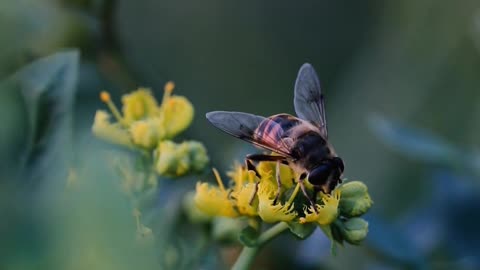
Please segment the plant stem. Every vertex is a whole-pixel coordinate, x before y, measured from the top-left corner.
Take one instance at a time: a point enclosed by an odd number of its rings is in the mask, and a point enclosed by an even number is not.
[[[232,270],[247,270],[250,266],[257,254],[260,249],[267,243],[275,237],[284,231],[288,228],[288,224],[285,222],[280,222],[270,228],[264,232],[260,235],[257,241],[257,246],[253,247],[244,247],[242,251],[234,265],[233,264]]]

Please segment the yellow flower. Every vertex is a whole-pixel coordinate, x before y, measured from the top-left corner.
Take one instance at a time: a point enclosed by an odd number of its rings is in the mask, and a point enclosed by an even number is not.
[[[129,134],[125,129],[122,129],[119,123],[114,124],[110,123],[110,115],[105,111],[101,110],[97,110],[96,115],[95,113],[94,123],[92,127],[92,131],[94,135],[100,138],[115,144],[123,145],[128,146],[132,146]]]
[[[303,224],[309,222],[316,222],[322,225],[327,225],[335,221],[338,215],[338,207],[340,199],[340,192],[335,189],[331,195],[326,195],[322,194],[323,205],[316,204],[315,206],[317,211],[315,212],[313,206],[305,207],[305,217],[300,218],[299,222]]]
[[[217,171],[215,169],[214,171],[219,187],[211,187],[206,183],[202,183],[198,182],[196,186],[196,193],[194,197],[194,202],[198,209],[202,211],[206,214],[212,216],[238,217],[238,213],[234,207],[234,201],[229,198],[229,192],[225,189]]]
[[[262,182],[259,184],[258,199],[259,197],[258,214],[262,219],[264,221],[270,223],[276,222],[283,221],[287,222],[293,220],[297,214],[294,210],[294,205],[283,205],[278,202],[274,206],[274,199],[276,188],[266,182]]]
[[[172,96],[167,98],[167,100],[162,103],[161,110],[161,114],[163,126],[167,138],[171,138],[177,135],[186,129],[191,123],[193,119],[194,113],[193,105],[186,98],[182,96]]]
[[[122,97],[123,111],[124,118],[127,124],[130,124],[134,121],[153,116],[157,113],[158,109],[157,103],[150,90],[146,88],[140,88],[133,92]]]
[[[232,197],[236,199],[236,205],[238,210],[242,215],[253,216],[257,216],[258,199],[255,193],[255,183],[248,183],[238,188],[237,186],[237,191],[232,192]],[[252,204],[249,203],[253,197]]]
[[[247,171],[245,167],[240,165],[241,164],[236,163],[234,166],[233,170],[229,171],[227,174],[232,180],[234,185],[233,189],[238,192],[241,188],[242,189],[245,184],[250,183],[255,183],[255,179],[256,177],[255,172],[251,171]]]
[[[288,165],[280,164],[280,179],[283,189],[283,190],[291,188],[295,183],[295,175],[292,169]],[[260,162],[257,167],[256,167],[263,179],[268,179],[276,184],[276,162]]]
[[[160,127],[160,123],[157,118],[148,118],[150,119],[136,121],[132,123],[129,130],[134,144],[148,149],[154,148],[163,137],[162,130]]]

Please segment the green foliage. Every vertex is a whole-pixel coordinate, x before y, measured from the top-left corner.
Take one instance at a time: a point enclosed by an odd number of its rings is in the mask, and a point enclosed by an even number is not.
[[[21,144],[21,149],[16,149],[17,153],[8,153],[14,156],[20,154],[14,161],[18,162],[17,168],[18,172],[27,173],[24,177],[40,179],[46,171],[62,171],[66,173],[68,158],[64,150],[71,147],[70,141],[72,133],[71,127],[72,123],[72,110],[73,100],[76,88],[79,59],[79,53],[73,50],[59,53],[36,61],[17,72],[1,84],[0,88],[2,92],[20,99],[13,103],[17,106],[13,111],[25,116],[27,125],[20,134],[27,134]],[[18,120],[24,120],[23,116]],[[25,113],[20,112],[25,109]]]
[[[313,223],[308,223],[302,224],[294,222],[288,222],[288,226],[291,233],[300,239],[305,239],[309,237],[314,231],[317,227],[317,225]]]

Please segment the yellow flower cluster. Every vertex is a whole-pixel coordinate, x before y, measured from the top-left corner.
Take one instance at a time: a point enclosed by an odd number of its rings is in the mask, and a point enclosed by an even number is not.
[[[330,224],[337,218],[340,198],[340,193],[337,189],[330,195],[322,195],[321,199],[316,202],[316,212],[302,193],[298,195],[300,187],[296,181],[298,177],[291,168],[285,165],[280,165],[281,192],[276,202],[275,198],[277,194],[276,167],[274,162],[260,162],[256,168],[260,175],[260,180],[253,171],[247,171],[244,167],[237,164],[232,171],[228,173],[231,185],[226,189],[219,175],[215,172],[218,186],[213,186],[206,183],[197,183],[194,201],[197,208],[206,214],[212,216],[238,217],[243,216],[252,217],[259,216],[264,222],[271,223],[284,221],[302,223],[315,222],[322,225]]]
[[[200,171],[205,167],[209,160],[204,146],[200,142],[190,141],[178,144],[170,140],[187,128],[193,120],[194,112],[192,104],[183,96],[171,95],[175,85],[170,81],[165,85],[162,103],[158,103],[150,89],[140,88],[122,97],[122,107],[120,113],[107,92],[101,92],[100,98],[108,107],[111,113],[99,109],[96,113],[92,130],[95,135],[100,138],[112,143],[152,153],[155,169],[160,175],[173,176],[180,176],[193,171]],[[112,115],[117,122],[110,122]]]
[[[359,181],[352,181],[339,185],[329,194],[320,193],[313,204],[300,192],[301,186],[298,181],[299,177],[288,165],[280,165],[279,173],[281,185],[279,194],[276,178],[277,172],[276,162],[261,162],[255,167],[261,177],[257,177],[254,171],[247,171],[244,167],[237,164],[228,174],[230,186],[225,187],[217,171],[214,171],[218,185],[212,185],[202,182],[197,183],[193,201],[196,210],[206,217],[227,217],[231,218],[246,217],[251,221],[258,220],[268,223],[287,223],[291,232],[302,239],[308,236],[318,225],[332,241],[332,251],[336,243],[341,243],[345,241],[351,244],[359,244],[368,234],[368,222],[360,217],[368,211],[372,204],[366,185]],[[306,191],[309,195],[313,194],[313,186],[306,180],[305,185]],[[246,239],[243,235],[238,239]],[[197,217],[202,215],[195,213]]]

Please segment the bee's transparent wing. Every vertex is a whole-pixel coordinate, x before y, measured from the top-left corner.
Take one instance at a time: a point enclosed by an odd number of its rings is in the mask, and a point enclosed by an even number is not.
[[[281,133],[279,132],[275,133],[276,138],[272,138],[267,134],[256,134],[258,126],[267,118],[251,114],[240,112],[216,111],[206,113],[206,118],[215,126],[221,130],[233,136],[251,143],[259,147],[275,152],[284,156],[291,156],[289,147],[282,142],[281,138]]]
[[[318,127],[322,136],[326,139],[328,138],[326,115],[324,103],[324,97],[321,91],[320,83],[317,75],[313,67],[309,63],[305,63],[299,70],[295,85],[294,96],[294,105],[297,116],[312,123]]]

